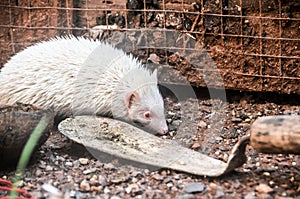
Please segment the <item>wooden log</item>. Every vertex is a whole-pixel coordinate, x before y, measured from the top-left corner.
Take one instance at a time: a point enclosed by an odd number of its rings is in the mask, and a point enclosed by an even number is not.
[[[47,109],[43,110],[31,105],[18,103],[11,106],[4,106],[0,105],[0,168],[14,166],[18,163],[19,159],[24,147],[31,135],[33,131],[43,116],[46,116],[49,120],[46,128],[43,132],[38,142],[35,147],[35,150],[39,148],[48,138],[51,130],[53,126],[54,117],[54,113],[52,109]]]
[[[277,153],[286,154],[291,153],[296,154],[300,154],[300,115],[289,116],[285,116],[281,115],[279,116],[268,116],[259,118],[253,123],[251,127],[250,144],[253,148],[259,152],[266,153]]]

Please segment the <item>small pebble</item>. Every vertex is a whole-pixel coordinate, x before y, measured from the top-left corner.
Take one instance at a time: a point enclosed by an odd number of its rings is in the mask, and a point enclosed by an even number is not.
[[[162,176],[158,174],[154,174],[152,177],[153,179],[158,180],[158,181],[163,180],[163,176]]]
[[[63,162],[65,161],[65,158],[61,156],[56,156],[56,160]]]
[[[15,185],[18,187],[23,187],[25,184],[23,180],[21,180],[16,182],[15,181]]]
[[[98,181],[100,185],[105,185],[107,183],[107,179],[102,175],[99,175],[98,177]]]
[[[54,184],[52,185],[56,187],[59,186],[60,183],[61,182],[55,181],[51,184]]]
[[[107,163],[106,165],[105,163],[103,167],[106,169],[112,170],[116,169],[115,165],[114,165],[111,163]]]
[[[83,174],[87,175],[88,174],[95,172],[97,170],[94,168],[92,169],[88,169],[83,171]]]
[[[151,55],[150,53],[148,60],[156,64],[159,64],[160,62],[160,58],[157,54],[153,53]]]
[[[98,193],[101,192],[101,191],[103,187],[101,186],[91,186],[91,191],[94,191]]]
[[[170,124],[169,127],[169,131],[176,131],[177,130],[177,126],[176,126],[172,124]]]
[[[71,190],[69,194],[70,198],[75,198],[76,194],[76,191],[75,190]]]
[[[228,149],[224,146],[219,146],[218,148],[222,151],[228,151]]]
[[[107,194],[110,193],[110,189],[107,187],[105,187],[103,191],[106,195]]]
[[[250,118],[246,118],[244,121],[247,123],[251,122],[251,119]]]
[[[274,181],[269,181],[269,185],[273,186],[275,183]]]
[[[90,185],[87,180],[83,180],[80,184],[80,189],[83,191],[90,191],[91,189]]]
[[[77,160],[76,159],[73,163],[73,167],[76,169],[79,168],[80,164],[81,163]]]
[[[169,173],[165,170],[162,170],[161,173],[162,176],[166,177],[168,174]]]
[[[281,195],[281,196],[286,197],[287,195],[286,191],[285,193],[284,191]]]
[[[134,177],[131,179],[131,182],[136,183],[138,182],[138,179]]]
[[[150,173],[150,170],[148,169],[144,169],[144,173],[147,175],[151,174]]]
[[[46,165],[48,163],[44,162],[46,161],[40,160],[40,164],[42,165]]]
[[[199,142],[195,142],[192,146],[191,148],[193,149],[197,149],[201,146]]]
[[[71,162],[66,162],[65,165],[71,167],[73,166],[73,163]]]
[[[98,176],[97,175],[93,175],[91,179],[97,180],[98,178]]]
[[[71,175],[67,175],[66,178],[67,178],[67,182],[72,182],[73,181],[73,177]]]
[[[227,161],[229,157],[227,153],[226,152],[223,156],[223,158],[226,162]]]
[[[240,118],[232,118],[231,121],[237,123],[242,122],[242,119]]]
[[[214,198],[222,198],[225,194],[223,190],[223,187],[220,186],[214,183],[210,183],[209,185],[209,189],[212,194],[213,196],[214,194]]]
[[[118,196],[113,196],[109,198],[112,199],[123,199]]]
[[[79,158],[78,161],[79,161],[81,165],[87,165],[89,161],[89,159],[85,158]]]
[[[18,187],[23,187],[25,183],[23,182],[25,181],[22,180],[15,182],[15,185]]]
[[[132,187],[129,187],[129,186],[125,188],[125,192],[128,194],[131,193],[132,189]]]
[[[168,114],[170,116],[175,116],[176,114],[176,113],[169,111]]]
[[[169,134],[170,136],[174,136],[175,132],[176,131],[170,131]]]
[[[260,184],[256,186],[255,189],[257,192],[262,193],[268,193],[273,192],[273,189],[269,186],[266,184]]]
[[[181,121],[179,120],[175,120],[171,123],[175,126],[179,126],[181,123]]]
[[[203,121],[200,121],[199,123],[199,127],[202,128],[206,128],[207,127],[207,123]]]
[[[245,199],[256,199],[256,196],[254,191],[247,193],[244,198]]]
[[[202,184],[198,183],[192,183],[185,185],[185,186],[183,190],[183,192],[188,193],[198,193],[203,191],[204,189],[204,185],[201,183]]]
[[[35,185],[31,183],[27,183],[26,187],[30,189],[34,189],[36,186]]]
[[[177,174],[176,174],[173,176],[175,180],[180,180],[180,176]]]
[[[47,165],[45,169],[47,171],[53,171],[53,167],[49,165]]]
[[[96,185],[98,183],[97,179],[96,179],[92,177],[89,181],[90,184],[92,185]]]
[[[231,113],[233,117],[234,116],[236,115],[236,114],[234,110],[233,109]]]
[[[176,110],[180,110],[181,104],[182,103],[176,103],[174,106],[175,111]]]
[[[192,194],[183,194],[181,195],[177,195],[176,194],[175,199],[193,199],[196,197]]]
[[[43,174],[43,172],[39,169],[37,169],[35,173],[35,174],[37,177],[41,177]]]

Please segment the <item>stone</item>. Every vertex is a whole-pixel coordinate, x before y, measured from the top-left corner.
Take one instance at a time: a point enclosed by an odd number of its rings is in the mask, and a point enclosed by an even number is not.
[[[198,193],[203,191],[204,189],[204,185],[199,183],[190,183],[186,185],[185,186],[183,190],[183,192],[188,193]]]

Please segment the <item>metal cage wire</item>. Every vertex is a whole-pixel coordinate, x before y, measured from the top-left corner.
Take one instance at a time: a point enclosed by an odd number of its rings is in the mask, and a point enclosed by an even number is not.
[[[255,1],[235,0],[218,0],[214,1],[196,0],[110,0],[97,1],[93,0],[67,0],[21,1],[4,0],[0,5],[0,47],[1,51],[0,68],[14,54],[28,46],[39,41],[48,39],[55,36],[69,34],[82,35],[97,25],[109,25],[111,16],[122,16],[123,23],[117,27],[115,31],[129,31],[141,28],[152,28],[159,27],[165,29],[173,29],[189,35],[197,42],[201,43],[206,49],[215,62],[222,76],[225,88],[258,91],[267,91],[285,93],[300,93],[300,3],[296,1],[274,0],[270,1],[264,0]],[[169,22],[171,18],[180,21],[174,25]],[[198,86],[206,86],[196,81],[191,84]],[[162,16],[159,22],[156,16]],[[103,17],[102,21],[99,16]]]

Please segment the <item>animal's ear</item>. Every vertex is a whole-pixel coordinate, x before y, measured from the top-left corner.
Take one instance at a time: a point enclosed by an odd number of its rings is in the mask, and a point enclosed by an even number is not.
[[[128,109],[130,109],[133,104],[136,104],[140,102],[140,98],[139,94],[135,91],[128,93],[125,95],[125,104]]]

